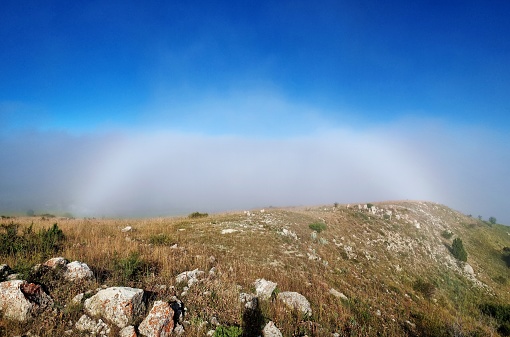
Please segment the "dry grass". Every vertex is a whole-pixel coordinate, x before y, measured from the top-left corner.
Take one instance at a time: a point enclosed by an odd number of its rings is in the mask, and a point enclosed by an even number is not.
[[[498,253],[505,247],[510,247],[510,240],[503,227],[489,227],[440,205],[414,202],[397,202],[374,205],[392,213],[391,218],[346,206],[282,209],[255,211],[250,216],[243,213],[230,213],[191,218],[161,218],[134,220],[104,219],[56,219],[26,218],[4,219],[2,223],[14,222],[24,227],[33,224],[35,230],[47,228],[56,222],[66,237],[65,246],[59,254],[72,261],[77,260],[87,263],[95,272],[96,278],[93,282],[70,285],[54,274],[49,291],[56,301],[57,315],[47,314],[26,325],[0,319],[0,333],[22,334],[29,330],[40,336],[53,336],[61,334],[82,314],[82,307],[67,305],[76,293],[102,286],[127,285],[151,291],[150,300],[169,299],[176,294],[188,307],[186,336],[202,336],[214,326],[208,323],[213,316],[224,326],[244,326],[246,331],[256,336],[253,326],[273,320],[285,336],[330,336],[334,331],[343,336],[420,336],[489,335],[496,332],[489,320],[480,314],[477,304],[495,300],[497,295],[502,302],[510,300],[508,285],[500,280],[508,275],[508,268]],[[259,309],[249,317],[238,300],[240,292],[254,292],[253,283],[259,277],[278,283],[277,291],[295,291],[304,295],[311,303],[313,314],[307,318],[287,308],[274,298],[260,303]],[[448,262],[448,240],[440,234],[447,230],[453,231],[455,237],[462,237],[469,255],[467,260],[475,269],[478,278],[488,288],[480,288]],[[206,278],[191,287],[185,296],[181,295],[183,285],[175,283],[175,276],[184,271],[198,269],[208,272],[214,266],[216,270],[215,276]],[[0,262],[12,266],[21,265],[20,256],[3,255]],[[326,229],[313,235],[309,224],[326,223]],[[331,287],[342,292],[350,299],[344,301],[329,294]],[[131,274],[122,269],[130,260],[139,268]],[[31,264],[44,262],[42,257],[34,256],[23,263]],[[120,231],[128,225],[134,229],[127,234]],[[224,229],[233,229],[234,233],[222,234]],[[416,284],[428,286],[424,290]],[[157,286],[166,285],[166,290]]]

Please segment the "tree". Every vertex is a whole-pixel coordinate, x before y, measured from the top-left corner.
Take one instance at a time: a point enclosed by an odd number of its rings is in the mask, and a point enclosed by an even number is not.
[[[467,260],[467,253],[464,248],[462,240],[460,238],[456,238],[453,240],[452,249],[452,255],[457,259],[461,261],[466,262]]]
[[[490,223],[494,225],[494,223],[495,225],[497,221],[495,217],[490,217],[489,220]]]

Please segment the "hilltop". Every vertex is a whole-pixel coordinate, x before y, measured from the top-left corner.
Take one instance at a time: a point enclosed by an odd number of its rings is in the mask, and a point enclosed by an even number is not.
[[[234,327],[241,327],[246,335],[259,335],[263,326],[270,321],[286,336],[488,336],[509,335],[510,299],[510,228],[472,218],[442,205],[429,202],[400,201],[349,205],[329,205],[317,207],[273,208],[208,215],[196,212],[188,217],[141,219],[75,219],[32,217],[2,219],[0,263],[11,267],[18,277],[41,285],[54,300],[53,309],[22,324],[5,318],[0,320],[0,335],[11,336],[31,333],[40,337],[64,334],[82,336],[72,328],[84,312],[83,302],[71,306],[71,300],[75,295],[102,287],[125,286],[144,289],[148,308],[156,301],[180,300],[187,309],[182,322],[185,336],[202,336],[216,328],[216,336],[228,336],[220,326],[234,333]],[[34,272],[33,266],[57,256],[86,263],[95,274],[91,280],[69,283],[56,271],[44,274]],[[8,229],[17,225],[17,237],[48,230],[55,222],[62,233],[61,241],[49,250],[9,249]],[[261,279],[273,282],[277,285],[266,299],[260,298],[248,317],[247,308],[239,299],[256,292],[255,281]],[[300,293],[309,301],[311,312],[306,314],[288,308],[277,294],[290,291]],[[453,241],[460,238],[467,255],[466,263],[455,258]],[[202,272],[192,283],[176,279],[182,272]],[[110,337],[120,332],[112,326]]]

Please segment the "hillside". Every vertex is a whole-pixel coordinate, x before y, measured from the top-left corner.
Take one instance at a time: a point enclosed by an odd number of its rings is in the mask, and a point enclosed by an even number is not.
[[[72,329],[84,312],[83,303],[69,304],[75,295],[101,287],[128,286],[145,290],[147,307],[156,300],[171,301],[177,298],[187,307],[182,324],[185,336],[204,336],[219,326],[243,328],[246,336],[259,336],[265,323],[272,321],[284,336],[473,336],[510,335],[510,295],[509,272],[510,228],[477,220],[436,203],[404,201],[367,204],[256,210],[209,215],[197,213],[190,217],[143,219],[70,219],[39,217],[1,219],[0,264],[6,264],[23,279],[42,285],[54,302],[52,308],[23,324],[3,317],[0,321],[0,336],[12,336],[30,333],[39,336],[86,336]],[[94,273],[93,279],[81,282],[67,282],[57,270],[44,273],[33,271],[33,266],[57,256],[86,263]],[[12,228],[18,225],[16,237],[36,237],[29,233],[48,233],[55,222],[62,231],[62,239],[48,250],[20,245],[14,250]],[[254,294],[256,279],[265,279],[278,284],[268,299],[260,299],[255,309],[248,311],[239,299],[241,293]],[[288,290],[302,294],[310,303],[312,315],[289,309],[277,295]],[[175,280],[180,273],[197,269],[205,273],[192,285]],[[467,253],[467,264],[458,260],[451,253],[454,238],[460,238]],[[116,336],[120,331],[112,326],[110,336]]]

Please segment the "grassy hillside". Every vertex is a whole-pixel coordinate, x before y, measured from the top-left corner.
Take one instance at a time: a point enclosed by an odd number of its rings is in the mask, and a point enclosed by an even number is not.
[[[80,317],[83,308],[67,304],[78,293],[104,285],[111,286],[127,285],[151,291],[151,300],[179,297],[187,307],[186,336],[204,336],[207,331],[214,328],[210,323],[213,316],[224,326],[242,326],[246,335],[260,335],[259,325],[269,320],[273,320],[285,336],[330,336],[333,332],[343,336],[485,336],[510,335],[510,310],[506,305],[510,300],[510,228],[500,225],[493,225],[461,214],[442,205],[426,202],[388,202],[363,205],[334,205],[306,208],[270,209],[192,217],[133,220],[41,218],[37,217],[2,219],[1,237],[6,239],[8,224],[18,224],[17,237],[23,236],[32,224],[32,232],[48,231],[55,222],[65,237],[62,242],[49,250],[29,248],[9,249],[12,240],[0,241],[0,264],[6,264],[17,271],[26,279],[43,283],[55,301],[56,312],[41,316],[28,324],[19,324],[4,319],[0,320],[0,335],[13,335],[31,332],[40,336],[53,336],[61,334]],[[261,278],[278,283],[275,293],[294,290],[305,296],[312,305],[312,317],[306,317],[290,310],[274,298],[261,302],[257,317],[247,317],[238,299],[240,292],[253,293],[255,280]],[[96,281],[80,284],[67,284],[56,275],[45,275],[43,279],[29,268],[55,255],[87,263],[95,273]],[[183,285],[175,283],[175,276],[184,271],[198,269],[208,272],[213,266],[216,274],[191,287],[183,296]],[[467,253],[467,265],[452,256],[452,243],[455,238],[460,238]],[[331,288],[346,295],[347,299],[341,299],[331,294]],[[128,225],[134,229],[126,234],[120,231]]]

